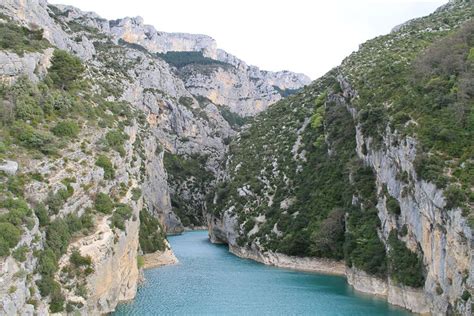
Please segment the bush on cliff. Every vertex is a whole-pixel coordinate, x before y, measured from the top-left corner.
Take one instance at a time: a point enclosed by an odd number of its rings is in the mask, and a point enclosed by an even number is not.
[[[388,258],[389,275],[391,279],[398,283],[416,288],[424,286],[425,279],[423,269],[424,269],[422,259],[415,253],[406,247],[405,243],[399,240],[397,236],[397,230],[391,230],[388,240],[389,247]]]
[[[85,69],[80,59],[72,55],[65,51],[58,49],[54,51],[53,56],[49,70],[48,74],[54,84],[58,87],[64,90],[68,90],[72,88],[75,81],[81,78],[82,74]]]
[[[159,220],[149,213],[145,208],[140,211],[140,222],[139,241],[141,249],[145,253],[152,253],[158,251],[162,251],[166,248],[164,240],[165,239],[164,230],[159,221]]]

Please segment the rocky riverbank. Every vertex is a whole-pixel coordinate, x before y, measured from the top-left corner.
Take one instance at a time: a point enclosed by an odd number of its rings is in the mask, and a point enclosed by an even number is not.
[[[262,253],[257,250],[253,250],[231,245],[229,247],[229,251],[239,257],[253,260],[264,264],[282,268],[308,272],[321,273],[335,275],[345,275],[346,268],[345,267],[344,262],[320,258],[315,258],[303,257],[301,258],[273,252],[268,252]]]
[[[170,248],[168,243],[167,242],[168,248],[163,251],[158,251],[153,253],[147,254],[145,254],[142,256],[144,260],[143,269],[157,268],[162,266],[175,264],[179,262],[171,248]]]

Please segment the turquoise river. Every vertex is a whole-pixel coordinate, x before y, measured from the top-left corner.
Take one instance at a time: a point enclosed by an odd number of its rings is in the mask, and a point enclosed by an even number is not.
[[[229,253],[226,246],[210,244],[206,231],[193,231],[182,235],[169,237],[169,241],[180,263],[175,265],[146,270],[144,283],[140,286],[136,297],[132,302],[119,305],[114,315],[409,315],[409,313],[390,305],[381,299],[358,293],[351,288],[342,277],[300,272],[267,266],[248,260],[239,258]]]

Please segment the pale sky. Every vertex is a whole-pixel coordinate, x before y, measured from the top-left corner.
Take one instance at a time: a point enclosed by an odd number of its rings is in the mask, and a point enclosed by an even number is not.
[[[74,5],[84,11],[92,11],[109,20],[130,16],[142,16],[147,24],[152,24],[158,31],[206,34],[216,39],[218,47],[223,49],[250,64],[266,70],[288,70],[304,73],[315,79],[340,63],[342,59],[358,48],[359,44],[375,36],[388,33],[394,26],[413,18],[429,14],[442,4],[447,3],[447,0],[258,0],[221,1],[215,0],[52,0],[53,3]]]

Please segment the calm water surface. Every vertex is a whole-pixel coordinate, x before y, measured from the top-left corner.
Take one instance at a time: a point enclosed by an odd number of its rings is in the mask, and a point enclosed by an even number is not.
[[[176,265],[147,270],[145,272],[146,281],[139,289],[136,297],[133,302],[119,305],[114,315],[278,315],[409,315],[409,313],[389,305],[384,300],[357,293],[346,283],[345,279],[341,277],[299,272],[267,266],[248,260],[239,258],[229,253],[226,246],[211,244],[208,240],[206,231],[196,231],[168,238],[180,263]]]

